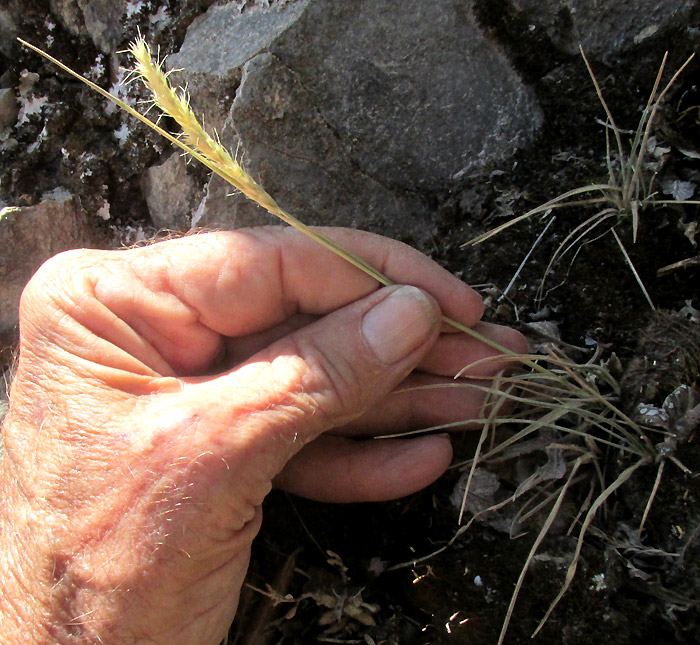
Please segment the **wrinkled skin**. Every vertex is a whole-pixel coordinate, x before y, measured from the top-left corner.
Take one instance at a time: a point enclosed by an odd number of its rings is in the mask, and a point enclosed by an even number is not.
[[[409,494],[433,482],[450,464],[451,446],[446,436],[372,441],[374,435],[478,416],[481,400],[475,389],[454,388],[401,391],[414,386],[446,382],[463,366],[496,352],[439,322],[443,312],[519,352],[525,349],[523,338],[512,330],[479,322],[483,306],[476,293],[421,254],[397,242],[366,233],[337,229],[325,232],[393,278],[418,288],[378,287],[375,281],[291,229],[265,228],[237,232],[204,234],[125,251],[73,251],[54,257],[37,272],[22,296],[20,357],[3,430],[5,453],[0,464],[0,566],[4,588],[0,603],[0,641],[4,643],[218,643],[233,620],[253,541],[261,525],[261,503],[273,485],[317,500],[341,502],[390,499]],[[504,361],[491,361],[474,369],[488,377],[505,367]]]

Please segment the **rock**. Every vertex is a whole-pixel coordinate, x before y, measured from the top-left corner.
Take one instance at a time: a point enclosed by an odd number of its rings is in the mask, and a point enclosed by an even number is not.
[[[124,27],[122,18],[127,8],[128,0],[51,0],[50,5],[53,13],[70,33],[76,36],[89,36],[97,48],[106,54],[113,52],[122,40]]]
[[[461,176],[477,171],[481,166],[506,158],[530,139],[542,120],[533,92],[524,86],[498,48],[479,31],[466,2],[427,3],[411,0],[399,11],[392,5],[365,0],[343,4],[325,0],[301,0],[262,11],[238,14],[231,4],[212,8],[189,28],[182,50],[169,61],[171,66],[183,68],[196,110],[200,90],[206,98],[205,121],[221,124],[220,107],[236,92],[235,80],[241,78],[227,123],[227,138],[240,152],[247,168],[279,202],[306,220],[365,227],[401,218],[401,230],[419,230],[428,219],[427,196],[449,190]],[[225,189],[214,179],[200,214],[200,223],[236,226],[253,220],[251,208],[240,201],[224,206],[220,198]]]
[[[169,70],[182,68],[192,97],[192,106],[208,126],[218,131],[222,129],[245,63],[254,56],[270,47],[274,42],[303,12],[309,0],[299,0],[288,5],[275,4],[266,11],[251,11],[242,14],[238,4],[234,2],[221,6],[215,5],[192,23],[180,51],[166,59]]]
[[[0,53],[9,58],[12,56],[15,45],[15,40],[17,33],[17,29],[13,20],[12,15],[10,10],[6,8],[0,8]]]
[[[83,12],[86,30],[97,47],[105,54],[111,53],[121,42],[123,35],[123,28],[122,17],[125,11],[127,3],[123,0],[78,0],[78,4]]]
[[[83,15],[78,4],[77,0],[50,0],[50,8],[52,13],[71,34],[75,36],[85,36],[87,32],[85,28]]]
[[[510,156],[516,148],[528,142],[542,120],[534,95],[521,81],[497,46],[480,32],[468,2],[454,0],[437,3],[407,0],[398,12],[392,3],[365,0],[340,5],[329,0],[311,1],[303,17],[271,51],[298,73],[302,83],[316,98],[319,111],[348,147],[355,162],[382,184],[407,190],[443,190],[458,176],[470,173],[478,167]]]
[[[614,2],[592,2],[588,0],[511,0],[512,8],[523,15],[536,28],[544,29],[554,45],[566,53],[576,53],[580,44],[589,56],[606,59],[645,40],[660,30],[672,28],[685,29],[694,4],[685,0],[618,0]]]
[[[263,54],[252,59],[244,68],[243,79],[224,132],[223,140],[229,149],[236,150],[238,141],[244,141],[242,163],[275,198],[282,207],[309,224],[368,228],[376,232],[388,233],[393,223],[399,218],[404,222],[404,233],[424,239],[430,222],[420,200],[395,194],[356,168],[344,144],[319,114],[312,97],[293,73],[271,54]],[[279,222],[242,195],[232,194],[232,187],[216,175],[209,184],[207,195],[198,213],[196,226],[234,228]]]
[[[61,200],[45,200],[33,206],[22,208],[7,208],[0,212],[0,238],[3,242],[0,254],[0,275],[4,276],[0,283],[0,355],[5,359],[5,353],[15,341],[18,318],[18,306],[22,290],[33,274],[44,261],[61,251],[86,246],[96,246],[99,242],[98,235],[91,229],[76,197],[68,196]]]
[[[14,90],[10,88],[0,89],[0,129],[11,127],[16,123],[19,110],[19,108]]]
[[[165,229],[185,231],[190,227],[192,212],[196,204],[196,200],[199,190],[198,184],[187,172],[187,162],[180,152],[176,151],[162,164],[148,168],[142,178],[141,186],[152,220],[156,227]]]

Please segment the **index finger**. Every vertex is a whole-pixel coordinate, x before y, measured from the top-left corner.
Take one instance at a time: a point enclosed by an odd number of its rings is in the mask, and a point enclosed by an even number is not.
[[[297,314],[324,315],[367,295],[381,286],[375,279],[292,228],[264,227],[237,231],[199,234],[126,251],[107,252],[91,251],[72,252],[66,260],[71,266],[53,266],[43,282],[73,304],[61,305],[79,324],[69,348],[95,363],[105,361],[104,356],[93,356],[97,346],[84,335],[88,332],[124,352],[122,359],[133,358],[158,374],[195,374],[208,370],[224,350],[223,337],[241,337],[269,329]],[[319,229],[395,281],[418,286],[436,297],[444,313],[468,325],[475,325],[484,310],[479,294],[428,258],[405,244],[366,232],[346,229]]]
[[[240,336],[267,329],[296,313],[324,315],[369,294],[380,286],[376,280],[296,230],[283,227],[263,227],[255,229],[203,234],[170,241],[135,251],[131,265],[143,283],[155,292],[170,292],[198,314],[199,321],[210,329],[225,336]],[[428,292],[439,302],[443,313],[469,326],[476,324],[483,313],[483,302],[475,291],[420,252],[400,242],[366,232],[339,228],[319,228],[318,230],[360,256],[395,282],[414,285]]]

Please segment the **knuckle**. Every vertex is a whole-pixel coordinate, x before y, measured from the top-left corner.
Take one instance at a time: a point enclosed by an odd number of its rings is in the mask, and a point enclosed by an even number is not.
[[[84,249],[74,249],[61,252],[49,258],[39,267],[32,280],[36,279],[40,280],[48,275],[50,275],[73,268],[77,264],[83,264],[85,259],[90,258],[95,255],[95,251]]]
[[[68,277],[74,277],[76,268],[85,265],[85,257],[95,252],[80,249],[61,252],[45,261],[36,271],[25,287],[23,296],[29,299],[39,296],[43,296],[53,291],[56,284],[60,281],[64,281]]]
[[[34,274],[22,291],[19,306],[19,321],[32,321],[36,325],[40,325],[60,311],[65,312],[86,296],[86,283],[89,279],[90,268],[94,263],[96,251],[80,249],[62,252],[46,260]]]
[[[314,388],[318,401],[318,406],[331,425],[336,426],[346,423],[361,413],[366,396],[363,385],[365,381],[352,357],[336,349],[314,345],[306,349],[303,353],[315,381]]]

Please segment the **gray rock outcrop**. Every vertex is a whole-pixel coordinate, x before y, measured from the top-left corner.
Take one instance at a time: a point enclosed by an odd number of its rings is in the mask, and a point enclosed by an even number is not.
[[[142,190],[154,225],[161,229],[186,231],[189,227],[198,191],[198,184],[187,172],[187,161],[179,151],[175,151],[162,164],[153,166],[147,169],[142,178]]]
[[[381,224],[399,218],[420,231],[429,212],[424,197],[450,188],[459,177],[510,155],[530,140],[542,119],[534,95],[521,81],[497,46],[480,32],[466,2],[455,0],[437,3],[408,0],[398,12],[393,4],[363,0],[347,4],[324,0],[298,0],[242,15],[234,4],[213,7],[192,24],[180,52],[169,60],[170,67],[182,68],[196,108],[202,105],[206,123],[220,124],[227,101],[231,103],[223,138],[238,151],[246,168],[286,208],[308,222],[385,229]],[[261,220],[241,198],[223,201],[227,190],[219,179],[213,179],[197,217],[198,225],[233,227]]]
[[[569,53],[576,53],[580,44],[589,56],[607,58],[620,51],[639,43],[663,29],[688,27],[687,19],[695,3],[687,0],[619,0],[594,3],[590,0],[511,0],[504,9],[519,12],[536,28],[544,29],[554,45]]]
[[[98,241],[94,228],[90,226],[76,198],[66,194],[63,198],[46,200],[30,207],[6,209],[0,212],[0,238],[2,242],[2,252],[0,256],[0,331],[0,351],[10,346],[15,335],[18,321],[18,309],[21,293],[32,275],[45,260],[60,252],[70,249],[96,245]]]
[[[68,31],[76,36],[89,36],[97,47],[105,54],[112,53],[122,40],[123,32],[122,18],[127,8],[128,0],[50,0],[52,11],[60,20]]]

